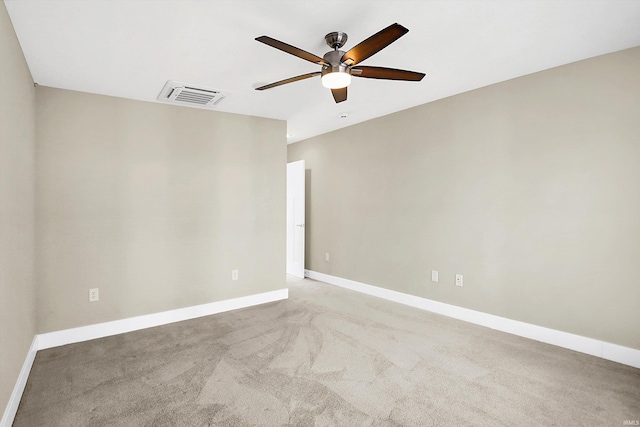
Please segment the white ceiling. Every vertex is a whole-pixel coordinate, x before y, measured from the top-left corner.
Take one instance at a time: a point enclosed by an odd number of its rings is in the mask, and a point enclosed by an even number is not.
[[[153,102],[168,79],[230,92],[217,106],[215,110],[287,120],[290,143],[323,133],[462,92],[575,61],[640,45],[640,0],[557,0],[553,1],[463,0],[430,1],[388,0],[315,1],[306,0],[197,0],[4,0],[33,77],[41,85]],[[353,78],[347,102],[335,104],[329,90],[323,88],[318,77],[259,92],[254,87],[316,70],[320,67],[255,41],[256,36],[267,35],[320,56],[331,49],[323,43],[326,32],[343,31],[349,35],[344,51],[396,21],[411,31],[393,44],[362,63],[425,72],[427,77],[420,83]],[[343,111],[349,114],[345,120],[338,117]]]

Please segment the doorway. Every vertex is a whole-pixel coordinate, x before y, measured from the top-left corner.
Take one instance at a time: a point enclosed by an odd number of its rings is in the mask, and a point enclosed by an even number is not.
[[[305,160],[293,162],[287,164],[287,219],[286,268],[286,273],[297,277],[304,278],[305,238]]]

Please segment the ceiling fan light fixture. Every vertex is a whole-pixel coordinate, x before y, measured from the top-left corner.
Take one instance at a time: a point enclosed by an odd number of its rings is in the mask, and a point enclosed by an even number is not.
[[[338,89],[346,87],[351,83],[351,76],[348,72],[340,71],[336,71],[334,72],[330,72],[322,75],[322,84],[325,88],[334,89]]]

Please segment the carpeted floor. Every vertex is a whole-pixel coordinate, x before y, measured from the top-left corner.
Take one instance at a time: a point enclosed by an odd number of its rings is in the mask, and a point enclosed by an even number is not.
[[[612,362],[480,327],[310,280],[290,280],[290,299],[260,306],[38,352],[14,425],[21,426],[242,426],[247,425],[436,426],[450,425],[499,426],[503,425],[614,426],[640,419],[640,370]]]

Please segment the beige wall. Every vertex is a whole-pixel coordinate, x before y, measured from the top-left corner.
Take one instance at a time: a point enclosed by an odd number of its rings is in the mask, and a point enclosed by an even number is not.
[[[195,305],[285,288],[285,240],[286,122],[197,109],[142,102],[51,88],[39,87],[37,91],[36,212],[38,333],[46,332]],[[99,288],[100,302],[88,303],[89,288]],[[231,281],[231,269],[239,269],[239,281]]]
[[[640,91],[640,47],[522,77],[363,123],[288,146],[288,161],[307,160],[307,265],[309,269],[526,322],[640,349]],[[464,274],[464,288],[453,286],[455,273]],[[440,272],[440,284],[430,282],[431,269]],[[324,262],[324,252],[330,252],[330,262]]]
[[[35,106],[33,81],[3,2],[0,2],[0,233],[0,413],[3,413],[35,333],[35,316],[33,271],[34,257],[34,168]]]

